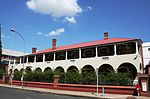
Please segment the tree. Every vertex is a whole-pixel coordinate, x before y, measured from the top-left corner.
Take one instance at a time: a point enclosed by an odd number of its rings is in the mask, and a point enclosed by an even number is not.
[[[81,78],[81,83],[84,84],[96,84],[96,74],[94,69],[92,68],[84,68],[82,69]]]
[[[77,84],[80,82],[80,75],[78,71],[79,70],[73,69],[68,71],[67,70],[66,77],[66,83]]]
[[[53,71],[52,70],[48,70],[44,72],[44,81],[47,82],[53,82]]]
[[[1,65],[2,53],[2,46],[1,33],[1,22],[0,25],[0,67]]]
[[[15,72],[14,70],[14,75],[13,79],[15,80],[19,80],[20,81],[21,80],[22,72],[17,70]]]
[[[125,73],[116,73],[115,71],[111,71],[109,74],[105,75],[101,73],[99,76],[99,81],[100,79],[99,84],[104,85],[130,85],[128,83],[129,79],[128,75]]]

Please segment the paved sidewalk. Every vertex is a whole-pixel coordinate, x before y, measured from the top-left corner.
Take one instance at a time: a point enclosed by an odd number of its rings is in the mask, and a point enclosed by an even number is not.
[[[104,94],[104,96],[101,96],[100,92],[97,97],[96,93],[89,92],[85,92],[71,91],[62,90],[48,89],[40,88],[28,87],[24,87],[22,88],[21,86],[9,85],[4,84],[0,84],[0,86],[5,87],[13,88],[27,90],[34,91],[43,92],[56,94],[63,95],[77,96],[82,97],[92,98],[96,99],[94,98],[101,99],[126,99],[128,97],[134,97],[130,95],[126,95],[114,94]],[[137,96],[134,98],[129,98],[132,99],[150,99],[150,97]]]

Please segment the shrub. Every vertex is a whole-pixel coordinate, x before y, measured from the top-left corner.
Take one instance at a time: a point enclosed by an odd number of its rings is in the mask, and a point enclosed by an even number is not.
[[[14,75],[13,79],[15,80],[19,80],[20,81],[21,80],[22,72],[20,71],[16,71],[15,73],[14,71]]]
[[[83,73],[82,71],[81,78],[81,83],[84,84],[96,84],[96,76],[95,72],[90,72],[84,71]]]
[[[104,85],[128,85],[129,78],[127,74],[125,73],[115,73],[114,71],[112,72],[107,75],[100,74],[99,79],[100,83],[99,81],[99,84]]]
[[[0,78],[1,80],[4,72],[5,74],[5,68],[1,67],[0,68]]]
[[[44,81],[47,82],[53,82],[53,75],[54,75],[52,71],[48,71],[44,72]]]
[[[80,75],[78,71],[68,71],[66,74],[66,83],[76,84],[80,83]]]

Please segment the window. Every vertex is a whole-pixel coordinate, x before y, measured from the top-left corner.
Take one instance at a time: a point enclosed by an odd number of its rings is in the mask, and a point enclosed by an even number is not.
[[[108,45],[106,46],[100,46],[96,49],[98,49],[98,57],[103,56],[109,56],[114,55],[114,45]]]
[[[131,42],[127,43],[117,44],[116,48],[117,50],[117,55],[127,54],[131,54],[136,53],[136,46],[135,42]]]
[[[28,62],[34,62],[34,56],[28,56]]]
[[[21,58],[21,63],[23,63],[23,58],[24,58],[24,63],[26,63],[27,59],[27,57],[23,57],[23,55]]]
[[[43,55],[36,55],[36,62],[43,62]]]
[[[53,61],[54,59],[54,53],[49,53],[45,54],[45,61]]]
[[[55,55],[55,60],[65,60],[66,58],[66,51],[62,51],[60,52],[56,52],[55,54],[56,56]]]
[[[81,56],[82,58],[86,58],[95,57],[96,55],[96,47],[93,47],[89,48],[81,49]]]
[[[20,58],[19,57],[17,58],[16,59],[15,63],[18,64],[20,63]]]
[[[148,51],[150,51],[150,48],[148,48]]]
[[[73,50],[67,51],[67,59],[78,59],[79,57],[79,49],[75,49]]]

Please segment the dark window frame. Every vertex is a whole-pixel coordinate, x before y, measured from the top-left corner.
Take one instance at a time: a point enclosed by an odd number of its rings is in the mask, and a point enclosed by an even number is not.
[[[55,52],[55,61],[61,60],[65,60],[66,58],[66,51],[58,51],[60,52]]]
[[[43,62],[43,54],[39,54],[41,55],[36,55],[36,62]]]
[[[79,53],[80,55],[79,50],[80,49],[71,49],[73,50],[68,50],[67,53],[67,59],[79,59],[79,55],[80,57]]]
[[[45,61],[54,61],[54,53],[45,53]]]
[[[97,46],[97,53],[98,57],[109,56],[113,56],[115,54],[114,45],[115,44],[112,44],[108,45],[101,45]],[[105,51],[105,49],[106,49],[106,50]]]
[[[133,54],[137,53],[136,52],[136,42],[122,42],[124,43],[120,43],[116,44],[116,54],[119,55]]]
[[[89,58],[96,57],[96,47],[94,46],[90,46],[92,47],[82,48],[81,51],[81,58]]]

